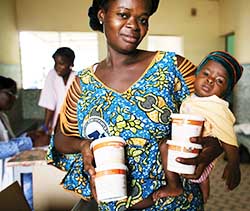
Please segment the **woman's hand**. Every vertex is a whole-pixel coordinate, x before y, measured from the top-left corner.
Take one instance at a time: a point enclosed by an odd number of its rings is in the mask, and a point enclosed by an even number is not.
[[[95,185],[95,174],[96,174],[94,166],[94,158],[93,153],[90,148],[90,141],[85,140],[83,141],[82,141],[80,145],[81,149],[81,153],[83,157],[84,166],[84,170],[89,173],[90,177],[90,181],[91,191],[95,200],[97,201],[97,197]]]
[[[201,152],[197,157],[193,158],[177,158],[177,162],[190,165],[196,165],[196,169],[194,174],[192,175],[188,175],[184,174],[183,176],[186,178],[191,179],[198,179],[201,175],[206,166],[210,163],[221,154],[223,150],[220,144],[218,139],[213,137],[192,137],[190,140],[192,143],[201,144],[203,148]]]

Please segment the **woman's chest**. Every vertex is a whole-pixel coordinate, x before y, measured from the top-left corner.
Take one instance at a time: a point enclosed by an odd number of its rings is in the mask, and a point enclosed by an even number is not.
[[[144,76],[125,91],[122,93],[117,92],[104,85],[99,80],[93,80],[86,84],[82,87],[83,93],[78,102],[78,122],[80,126],[80,134],[85,134],[90,123],[97,128],[100,126],[101,130],[99,131],[93,130],[95,134],[101,134],[108,133],[111,135],[123,136],[124,135],[130,137],[136,136],[149,138],[153,135],[160,134],[163,136],[169,131],[170,119],[170,114],[177,109],[172,97],[173,87],[173,78],[170,76],[165,85],[158,82],[160,78],[159,74],[153,75],[149,74]],[[104,132],[107,127],[109,131]],[[92,121],[96,121],[95,125]]]
[[[141,67],[134,66],[127,68],[122,67],[115,70],[109,70],[99,71],[95,72],[95,76],[102,84],[110,89],[120,93],[126,92],[129,89],[138,81],[142,78],[146,70],[144,69],[147,67]]]

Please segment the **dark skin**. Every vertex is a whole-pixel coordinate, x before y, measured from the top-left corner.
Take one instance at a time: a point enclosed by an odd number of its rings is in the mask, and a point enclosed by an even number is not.
[[[197,76],[195,83],[196,94],[200,96],[208,96],[215,95],[221,98],[224,98],[224,93],[226,92],[228,84],[228,76],[227,72],[223,66],[219,63],[214,61],[208,61],[204,66],[201,71]],[[225,181],[228,190],[232,190],[239,185],[241,176],[239,164],[239,155],[238,148],[235,146],[227,144],[222,141],[222,146],[228,158],[228,162],[224,170],[222,177]]]
[[[228,75],[226,69],[219,63],[211,60],[206,63],[201,70],[197,76],[194,84],[195,90],[195,94],[201,97],[206,97],[214,95],[223,98],[228,86]],[[222,177],[226,182],[227,189],[232,190],[239,185],[241,175],[239,165],[239,156],[238,147],[234,146],[222,142],[222,147],[228,158],[228,162],[224,170]],[[158,191],[153,194],[153,199],[156,200],[159,198],[170,196],[176,196],[180,195],[183,191],[179,181],[179,175],[164,168],[165,174],[169,185],[163,187]],[[167,153],[168,149],[167,144],[161,142],[160,146],[160,150],[162,158],[163,167],[167,167]],[[200,185],[203,195],[204,202],[206,202],[209,196],[209,181],[208,179],[203,182]],[[186,178],[194,179],[194,175],[185,175]],[[200,174],[200,170],[197,168],[198,174]]]
[[[0,111],[6,111],[11,109],[16,99],[16,90],[8,89],[4,89],[0,90]],[[32,139],[33,145],[33,147],[36,147],[45,146],[49,144],[49,136],[42,131],[30,131],[26,134]]]
[[[151,6],[151,1],[139,0],[135,1],[129,0],[117,0],[115,1],[109,1],[109,5],[108,10],[100,9],[98,13],[98,19],[103,22],[104,32],[107,42],[107,57],[98,64],[95,74],[105,85],[119,93],[123,92],[130,88],[143,74],[151,62],[156,53],[136,49],[145,36],[148,30],[149,11]],[[94,182],[95,172],[93,154],[90,148],[90,141],[81,139],[74,137],[65,136],[61,131],[60,127],[57,127],[55,137],[55,146],[58,151],[64,153],[80,153],[83,155],[84,169],[91,175],[91,188],[93,196],[97,201],[97,199]],[[130,208],[130,210],[137,209],[141,209],[146,207],[150,207],[154,203],[151,196]],[[209,157],[219,154],[216,152],[221,152],[220,145],[211,146]],[[198,160],[182,160],[182,162],[196,162],[199,166]],[[178,55],[177,60],[178,64],[182,63],[183,58]]]
[[[137,50],[136,48],[145,36],[148,30],[149,9],[150,9],[149,5],[140,1],[136,2],[128,1],[117,1],[120,2],[114,1],[110,4],[110,8],[106,13],[102,8],[98,14],[99,18],[104,24],[104,31],[107,41],[108,51],[108,55],[106,59],[100,62],[95,73],[96,76],[105,84],[109,87],[121,93],[127,90],[133,83],[139,79],[150,63],[156,52],[152,52]],[[134,74],[130,74],[132,70]],[[121,7],[116,6],[120,4]]]
[[[54,60],[55,62],[54,68],[56,71],[58,75],[62,77],[65,85],[66,85],[70,74],[72,70],[73,65],[69,58],[66,58],[68,57],[57,55]],[[44,124],[47,128],[48,130],[48,134],[51,134],[52,130],[53,130],[52,125],[54,114],[55,112],[56,111],[45,108],[45,115]]]
[[[183,193],[183,189],[180,182],[180,178],[178,174],[174,172],[168,171],[166,167],[168,162],[167,160],[168,156],[168,145],[166,144],[166,140],[161,140],[159,144],[159,147],[162,160],[162,163],[165,175],[167,179],[167,185],[164,186],[160,188],[160,191],[156,191],[152,196],[154,201],[155,201],[160,198],[163,198],[169,196],[177,196],[182,194]]]

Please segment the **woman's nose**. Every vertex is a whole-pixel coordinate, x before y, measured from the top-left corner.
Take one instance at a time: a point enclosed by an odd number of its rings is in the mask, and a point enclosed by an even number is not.
[[[132,17],[131,17],[128,19],[127,26],[133,29],[134,30],[138,30],[139,28],[136,18]]]

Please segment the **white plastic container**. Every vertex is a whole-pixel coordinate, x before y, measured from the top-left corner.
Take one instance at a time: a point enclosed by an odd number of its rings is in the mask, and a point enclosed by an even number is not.
[[[106,137],[94,140],[89,147],[94,150],[93,151],[95,162],[97,167],[111,163],[125,164],[125,154],[124,150],[125,142],[121,137],[112,136],[110,137]]]
[[[168,147],[168,158],[167,169],[170,171],[182,174],[193,174],[195,171],[196,166],[194,165],[188,165],[177,162],[176,159],[177,157],[186,158],[193,158],[198,156],[199,152],[202,148],[202,146],[198,144],[189,143],[181,142],[170,140],[167,141]]]
[[[203,129],[204,119],[205,121],[204,117],[196,115],[183,114],[179,114],[175,113],[177,114],[171,114],[172,124],[172,128],[171,139],[175,141],[181,141],[185,142],[187,141],[189,142],[190,137],[197,137],[201,135],[202,127]]]
[[[95,180],[96,190],[98,201],[105,202],[115,201],[125,199],[127,198],[127,183],[126,176],[127,168],[125,165],[121,164],[107,164],[109,165],[105,165],[96,168],[96,173]]]

